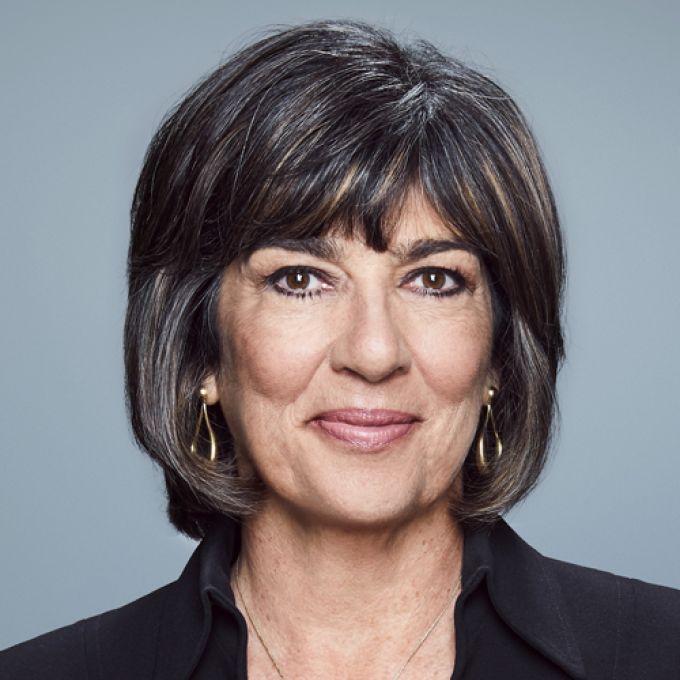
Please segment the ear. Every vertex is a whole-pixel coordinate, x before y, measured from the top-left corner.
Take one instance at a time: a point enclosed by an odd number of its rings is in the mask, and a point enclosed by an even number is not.
[[[217,383],[217,379],[214,373],[210,373],[201,383],[201,387],[205,392],[205,402],[209,405],[215,405],[219,400],[219,393]]]

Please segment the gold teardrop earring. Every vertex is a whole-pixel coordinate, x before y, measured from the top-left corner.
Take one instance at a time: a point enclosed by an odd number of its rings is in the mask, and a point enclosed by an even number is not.
[[[502,442],[496,426],[492,408],[492,403],[497,393],[497,387],[490,387],[488,391],[488,400],[484,407],[484,414],[483,421],[480,427],[479,433],[476,444],[476,461],[478,470],[481,474],[485,475],[489,473],[491,465],[500,459],[503,449]],[[487,460],[485,448],[485,441],[487,430],[490,426],[494,438],[495,446],[494,457],[492,461]]]
[[[192,441],[190,445],[191,454],[198,455],[198,445],[200,432],[202,423],[205,423],[209,438],[210,446],[209,461],[214,462],[217,457],[217,440],[209,418],[207,407],[207,390],[202,387],[199,391],[202,403]]]

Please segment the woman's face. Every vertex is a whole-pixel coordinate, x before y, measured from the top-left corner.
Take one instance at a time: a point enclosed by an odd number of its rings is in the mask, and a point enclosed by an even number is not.
[[[267,488],[268,499],[306,517],[355,526],[402,520],[445,500],[472,442],[487,389],[493,382],[490,361],[492,317],[489,291],[478,257],[464,249],[425,201],[412,192],[385,253],[374,252],[359,241],[327,237],[322,243],[330,251],[303,252],[300,241],[256,250],[246,262],[232,263],[225,271],[218,312],[222,359],[220,372],[206,381],[209,402],[219,401],[233,435],[241,466],[253,466]]]

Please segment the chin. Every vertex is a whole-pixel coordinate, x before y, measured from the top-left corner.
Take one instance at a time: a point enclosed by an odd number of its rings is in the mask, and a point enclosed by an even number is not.
[[[307,524],[314,522],[327,525],[347,528],[355,531],[363,529],[367,530],[385,528],[401,524],[413,517],[422,509],[416,499],[410,494],[397,494],[386,496],[383,488],[382,494],[366,489],[348,489],[340,493],[307,495],[302,502],[295,503],[297,514],[301,514]],[[314,502],[310,501],[314,496]]]

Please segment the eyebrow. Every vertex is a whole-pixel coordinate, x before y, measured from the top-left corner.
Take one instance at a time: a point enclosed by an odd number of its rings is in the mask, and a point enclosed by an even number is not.
[[[260,245],[258,249],[265,248],[278,248],[299,253],[305,253],[315,257],[337,262],[343,258],[343,249],[337,242],[322,237],[312,237],[300,239],[272,239]],[[387,250],[392,254],[404,265],[431,255],[451,250],[464,250],[470,252],[474,252],[473,248],[464,241],[456,239],[419,239]]]
[[[265,248],[278,248],[293,252],[304,253],[323,259],[334,260],[336,261],[342,258],[342,249],[334,242],[328,239],[320,237],[308,237],[310,238],[296,239],[276,238],[270,239],[258,245],[257,250]]]
[[[467,243],[458,239],[419,239],[402,246],[398,246],[393,250],[389,250],[403,263],[409,263],[426,257],[430,255],[453,250],[461,250],[473,252],[473,248]]]

